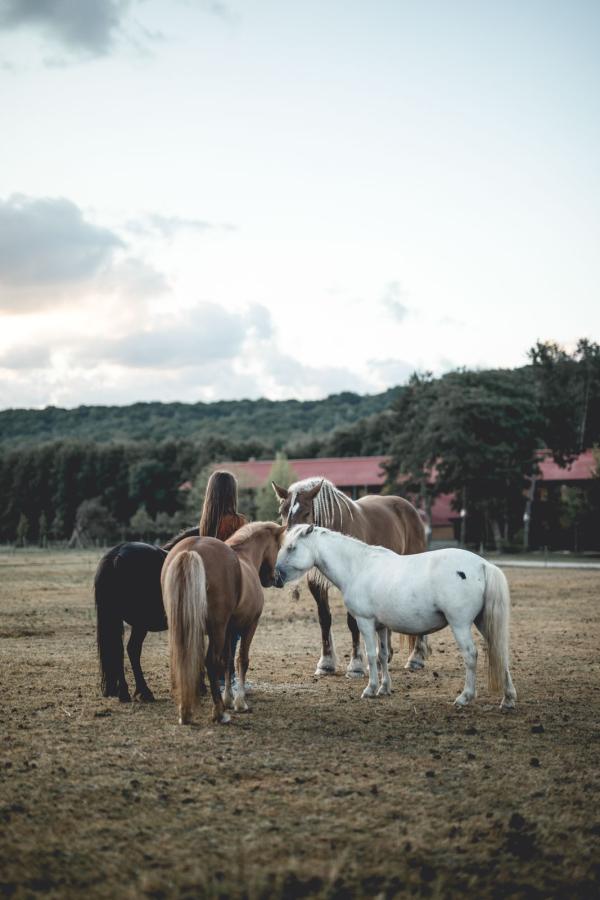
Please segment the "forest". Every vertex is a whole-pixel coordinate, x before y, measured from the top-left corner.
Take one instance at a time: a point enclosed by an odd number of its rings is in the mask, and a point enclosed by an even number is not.
[[[404,493],[426,509],[438,493],[451,493],[470,510],[468,542],[499,546],[520,543],[528,490],[544,448],[563,466],[582,451],[600,445],[600,345],[582,338],[571,352],[552,342],[538,342],[530,351],[527,365],[513,369],[457,370],[435,378],[429,373],[415,373],[407,384],[378,395],[361,396],[347,392],[319,401],[230,401],[211,404],[151,403],[120,407],[80,407],[75,409],[7,410],[0,412],[0,541],[19,545],[55,542],[110,542],[126,538],[165,540],[180,528],[196,523],[209,466],[229,460],[339,456],[388,454],[386,491]],[[552,528],[577,529],[579,547],[599,548],[600,477],[585,488],[563,490],[547,513],[557,520]],[[257,497],[246,492],[240,503],[250,515],[257,513]],[[185,481],[194,484],[191,491],[180,490]]]

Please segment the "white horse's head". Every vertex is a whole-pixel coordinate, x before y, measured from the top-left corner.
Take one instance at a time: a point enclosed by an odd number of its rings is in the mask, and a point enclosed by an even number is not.
[[[315,530],[315,525],[295,525],[286,535],[278,554],[275,568],[276,576],[282,585],[299,579],[314,566],[314,550],[313,543],[310,539]]]

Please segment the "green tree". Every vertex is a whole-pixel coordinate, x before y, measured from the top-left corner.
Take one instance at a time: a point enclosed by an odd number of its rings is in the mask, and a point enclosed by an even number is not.
[[[110,512],[104,505],[101,498],[95,497],[81,502],[77,509],[73,531],[69,543],[69,547],[83,547],[112,539],[117,535],[117,524]]]
[[[29,521],[27,517],[24,513],[21,513],[17,526],[16,533],[16,547],[25,547],[27,542],[27,537],[29,530]]]
[[[409,388],[397,401],[396,418],[397,435],[392,446],[391,460],[388,470],[391,486],[402,476],[407,477],[407,490],[420,494],[451,493],[455,495],[455,509],[465,508],[471,521],[471,539],[475,538],[473,526],[478,522],[479,540],[491,529],[498,550],[521,527],[525,501],[524,491],[532,474],[537,471],[536,451],[539,445],[541,424],[531,386],[514,372],[489,370],[485,372],[453,372],[436,381],[429,376],[412,378]]]
[[[278,453],[269,473],[268,481],[259,488],[256,494],[256,516],[259,521],[274,521],[278,519],[279,502],[273,490],[271,483],[273,481],[282,487],[288,488],[290,484],[297,480],[297,476],[284,453]]]
[[[39,546],[44,548],[47,547],[48,539],[48,524],[46,514],[43,510],[39,517],[38,524],[38,538]]]
[[[136,537],[142,540],[152,537],[156,531],[156,524],[154,520],[149,514],[145,506],[141,505],[130,519],[130,528]]]

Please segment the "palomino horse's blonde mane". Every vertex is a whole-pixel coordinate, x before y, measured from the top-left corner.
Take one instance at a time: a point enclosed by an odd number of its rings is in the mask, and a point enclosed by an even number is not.
[[[321,488],[312,502],[314,524],[343,532],[344,528],[344,509],[353,519],[353,502],[328,479],[321,477],[311,477],[291,484],[287,490],[291,496],[290,511],[294,510],[298,493],[307,491],[321,483]],[[318,569],[314,568],[309,574],[309,579],[325,590],[329,587],[330,583]],[[334,521],[336,510],[339,515],[339,522]]]
[[[330,480],[320,477],[311,477],[290,485],[288,491],[291,495],[290,510],[293,510],[299,492],[307,491],[321,483],[321,487],[313,502],[313,518],[316,525],[329,528],[335,528],[335,512],[339,512],[339,522],[337,526],[341,532],[344,519],[344,508],[353,519],[353,502],[341,491],[336,488]]]

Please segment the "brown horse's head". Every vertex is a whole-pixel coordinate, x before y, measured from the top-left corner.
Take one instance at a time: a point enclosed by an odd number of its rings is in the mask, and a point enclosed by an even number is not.
[[[301,524],[314,524],[313,501],[321,489],[323,482],[322,478],[313,485],[297,490],[287,490],[272,482],[272,486],[279,499],[279,512],[283,524],[288,528]]]

